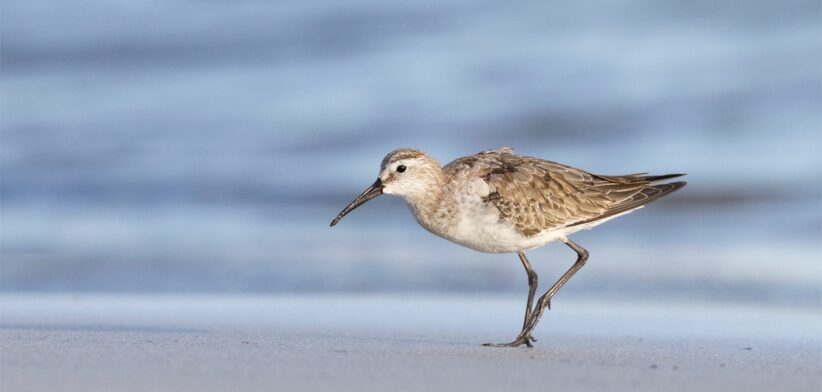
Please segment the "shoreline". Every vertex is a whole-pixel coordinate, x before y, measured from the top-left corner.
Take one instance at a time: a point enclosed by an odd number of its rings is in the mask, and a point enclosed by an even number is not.
[[[568,298],[556,304],[537,329],[535,347],[506,349],[482,347],[481,342],[511,340],[521,322],[522,298],[510,296],[442,296],[438,295],[240,296],[46,295],[0,295],[0,388],[4,391],[41,390],[57,391],[228,390],[448,390],[554,389],[579,390],[818,390],[822,383],[822,333],[818,309],[788,309],[652,302],[591,301]]]

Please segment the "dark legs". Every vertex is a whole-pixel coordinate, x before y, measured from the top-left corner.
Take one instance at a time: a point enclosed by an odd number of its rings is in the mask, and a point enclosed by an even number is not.
[[[578,257],[576,261],[543,296],[540,297],[535,307],[531,311],[531,304],[537,281],[536,276],[525,257],[524,253],[520,252],[520,258],[528,273],[530,290],[528,301],[528,308],[526,311],[526,319],[522,330],[517,339],[510,343],[498,344],[485,344],[486,346],[503,347],[515,347],[525,344],[531,348],[531,341],[535,341],[531,335],[543,313],[546,308],[550,309],[550,302],[552,298],[556,293],[585,263],[588,257],[588,253],[585,249],[568,239],[562,239],[563,242],[570,247],[577,253]],[[533,286],[531,283],[531,277],[533,273]]]
[[[527,273],[528,277],[529,291],[523,325],[523,331],[527,326],[532,313],[533,302],[538,284],[538,276],[533,270],[524,252],[519,251],[518,255]],[[528,347],[532,347],[531,341],[536,341],[536,339],[529,335],[525,342]]]
[[[550,302],[552,298],[556,293],[586,262],[588,258],[588,253],[585,249],[568,239],[564,239],[563,242],[574,250],[578,256],[577,260],[544,295],[540,297],[530,319],[528,324],[525,329],[521,332],[520,336],[530,334],[536,326],[545,309],[550,307]]]

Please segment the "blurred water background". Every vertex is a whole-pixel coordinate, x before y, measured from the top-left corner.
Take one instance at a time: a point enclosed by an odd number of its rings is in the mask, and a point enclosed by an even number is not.
[[[459,0],[392,3],[374,0],[278,2],[246,1],[3,1],[0,17],[0,287],[3,292],[59,291],[209,293],[380,292],[526,292],[526,277],[515,255],[483,255],[436,238],[419,227],[400,199],[381,196],[329,229],[329,220],[376,177],[382,156],[396,147],[418,147],[446,163],[456,157],[500,146],[604,174],[688,172],[688,187],[667,199],[574,238],[591,252],[590,262],[563,291],[564,295],[650,297],[822,306],[822,76],[822,10],[819,1],[738,1],[490,2]],[[546,286],[573,263],[574,254],[556,244],[529,253]]]

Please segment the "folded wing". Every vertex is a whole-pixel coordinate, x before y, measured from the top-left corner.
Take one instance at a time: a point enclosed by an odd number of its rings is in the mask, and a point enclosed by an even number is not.
[[[658,184],[653,183],[681,176],[677,174],[649,176],[644,173],[619,176],[595,175],[579,169],[557,163],[536,158],[514,155],[509,148],[489,151],[459,159],[446,166],[444,170],[453,170],[465,165],[469,166],[488,184],[489,192],[482,200],[493,205],[499,212],[501,220],[509,221],[522,235],[532,236],[544,231],[592,222],[637,208],[683,187],[685,182]]]

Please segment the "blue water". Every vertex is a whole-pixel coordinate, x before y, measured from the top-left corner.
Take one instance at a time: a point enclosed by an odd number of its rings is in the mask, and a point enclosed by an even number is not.
[[[818,1],[779,1],[504,3],[460,1],[415,2],[399,5],[377,1],[272,3],[264,2],[77,2],[5,0],[0,17],[0,291],[276,292],[337,291],[523,291],[526,279],[514,255],[481,255],[434,237],[418,227],[400,201],[385,196],[353,213],[334,229],[327,228],[330,219],[376,176],[381,156],[400,145],[422,148],[445,163],[458,156],[501,146],[605,174],[688,172],[688,187],[664,201],[575,237],[591,251],[591,261],[566,289],[570,295],[668,296],[820,304],[822,300],[822,91],[822,10]],[[546,285],[571,264],[574,255],[560,244],[533,252],[531,258]]]

